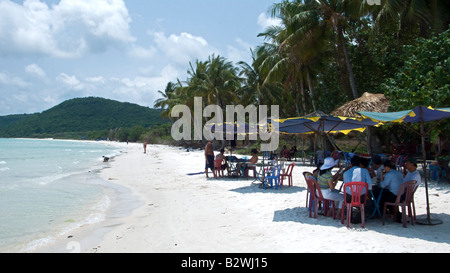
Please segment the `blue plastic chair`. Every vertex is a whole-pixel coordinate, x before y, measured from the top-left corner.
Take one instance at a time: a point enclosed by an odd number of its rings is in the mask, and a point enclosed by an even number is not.
[[[268,181],[273,189],[273,181],[275,181],[275,189],[278,189],[278,185],[280,182],[280,177],[282,165],[280,164],[272,167],[272,169],[265,175],[264,182],[264,189],[268,188],[267,187]]]
[[[439,183],[440,180],[446,177],[445,170],[443,170],[440,166],[436,165],[432,165],[428,164],[429,171],[428,172],[428,179],[431,180],[437,181]]]
[[[350,156],[348,152],[344,152],[341,154],[343,154],[345,161],[345,167],[348,167],[349,166],[351,162],[349,161],[351,161]]]

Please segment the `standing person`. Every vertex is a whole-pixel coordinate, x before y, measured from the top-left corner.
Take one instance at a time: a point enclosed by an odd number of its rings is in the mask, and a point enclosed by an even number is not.
[[[331,157],[326,157],[323,164],[319,169],[319,172],[317,178],[318,183],[320,187],[322,194],[325,199],[333,200],[333,201],[337,202],[337,206],[338,210],[337,214],[339,214],[339,209],[341,209],[344,198],[343,194],[333,191],[338,181],[339,170],[333,177],[331,171],[336,165],[335,159]]]
[[[147,147],[147,143],[148,142],[144,141],[143,145],[144,151],[144,155],[146,152]]]
[[[208,174],[208,168],[210,168],[212,172],[214,168],[214,154],[212,142],[210,139],[205,147],[205,162],[206,160],[205,167],[205,173],[207,178],[209,177]]]

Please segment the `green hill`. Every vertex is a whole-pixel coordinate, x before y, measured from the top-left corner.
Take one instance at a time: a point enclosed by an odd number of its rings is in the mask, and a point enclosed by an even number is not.
[[[22,115],[18,115],[0,116],[0,137],[53,137],[70,133],[79,133],[108,130],[120,128],[129,128],[137,126],[146,127],[146,128],[161,124],[168,123],[168,121],[162,119],[159,110],[149,108],[130,103],[120,102],[108,99],[93,97],[71,99],[41,113]]]

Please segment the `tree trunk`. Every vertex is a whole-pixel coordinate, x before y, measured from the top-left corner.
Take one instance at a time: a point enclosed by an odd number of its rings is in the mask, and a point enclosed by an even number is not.
[[[317,111],[315,104],[314,94],[314,90],[311,79],[309,71],[309,68],[306,68],[307,77],[308,87],[310,92],[311,100],[314,112]]]
[[[338,36],[341,44],[344,57],[347,70],[349,79],[349,81],[353,97],[355,99],[359,98],[359,95],[357,90],[356,83],[354,76],[351,62],[349,56],[345,40],[343,34],[342,28],[338,27]]]
[[[305,94],[304,85],[304,81],[302,76],[300,79],[300,88],[302,104],[303,110],[303,112],[306,116],[307,111],[306,104]]]

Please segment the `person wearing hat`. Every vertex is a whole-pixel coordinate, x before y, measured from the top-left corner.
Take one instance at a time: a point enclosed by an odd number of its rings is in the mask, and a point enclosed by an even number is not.
[[[413,158],[407,158],[405,161],[405,167],[408,172],[405,177],[403,181],[405,182],[414,180],[417,183],[415,187],[417,188],[422,181],[422,179],[417,169],[417,159]]]
[[[340,193],[333,190],[337,184],[339,171],[334,175],[332,175],[331,171],[336,165],[335,159],[331,157],[326,157],[323,164],[319,169],[319,172],[317,178],[317,180],[324,198],[335,201],[337,209],[341,209],[344,196]]]

